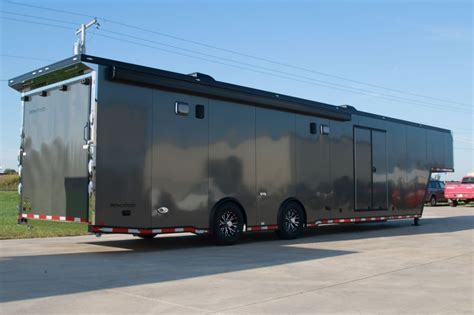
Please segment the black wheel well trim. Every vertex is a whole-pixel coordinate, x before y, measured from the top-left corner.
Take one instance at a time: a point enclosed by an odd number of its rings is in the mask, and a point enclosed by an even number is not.
[[[306,210],[303,204],[300,200],[295,197],[289,197],[282,202],[279,208],[277,216],[277,224],[280,217],[280,214],[283,208],[290,202],[294,202],[298,203],[301,207],[303,211],[304,220],[303,220],[305,228],[307,224],[307,215]]]
[[[239,207],[241,212],[243,216],[244,221],[243,224],[247,226],[247,217],[245,209],[242,205],[236,198],[232,197],[224,197],[215,203],[211,210],[209,217],[209,230],[213,231],[212,230],[212,222],[215,212],[221,204],[225,203],[226,202],[230,202],[234,203]]]

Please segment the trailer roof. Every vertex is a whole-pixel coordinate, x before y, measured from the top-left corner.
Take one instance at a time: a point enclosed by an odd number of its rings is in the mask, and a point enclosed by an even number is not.
[[[323,117],[341,121],[350,121],[353,114],[389,121],[397,122],[414,126],[446,132],[450,130],[420,124],[359,111],[351,106],[336,106],[320,102],[312,101],[280,94],[213,80],[211,76],[200,73],[183,74],[132,64],[88,55],[80,54],[13,78],[8,81],[10,87],[20,92],[26,92],[82,74],[93,71],[89,64],[95,64],[108,67],[108,79],[128,82],[141,85],[156,86],[171,90],[175,90],[200,95],[205,95],[218,98],[253,104],[258,106]]]

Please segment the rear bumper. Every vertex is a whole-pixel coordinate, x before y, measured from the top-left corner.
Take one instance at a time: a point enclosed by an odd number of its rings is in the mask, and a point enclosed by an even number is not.
[[[85,218],[80,217],[64,216],[54,215],[38,214],[26,213],[23,213],[19,214],[19,219],[35,219],[40,220],[57,221],[68,222],[85,223],[89,223],[87,219]]]
[[[474,199],[474,193],[449,193],[444,195],[446,199],[457,200],[461,200]]]

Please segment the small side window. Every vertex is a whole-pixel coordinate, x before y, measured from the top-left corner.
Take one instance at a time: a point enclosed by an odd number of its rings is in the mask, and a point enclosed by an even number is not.
[[[328,135],[330,133],[330,129],[328,125],[321,125],[321,134],[324,135]]]
[[[316,123],[310,123],[310,134],[316,134],[317,132],[317,127]]]
[[[205,115],[204,106],[205,105],[199,105],[199,104],[195,106],[195,114],[196,118],[201,119],[203,119]]]
[[[184,102],[176,102],[175,105],[175,112],[177,115],[181,115],[186,116],[189,114],[189,104]]]

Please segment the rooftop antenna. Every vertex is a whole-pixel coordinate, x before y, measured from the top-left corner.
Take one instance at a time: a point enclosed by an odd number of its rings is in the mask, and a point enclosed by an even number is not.
[[[101,25],[98,23],[97,18],[95,18],[86,24],[81,24],[81,26],[76,30],[75,34],[80,36],[74,44],[74,54],[76,55],[81,54],[85,54],[86,52],[86,30],[92,26],[97,24],[97,28]]]

